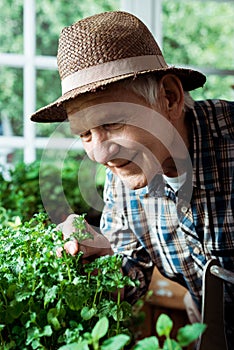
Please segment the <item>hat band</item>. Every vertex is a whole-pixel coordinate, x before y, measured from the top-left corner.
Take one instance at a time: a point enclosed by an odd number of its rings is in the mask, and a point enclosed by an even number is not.
[[[141,71],[145,71],[159,69],[168,67],[162,55],[149,55],[145,56],[141,56],[125,58],[109,62],[103,63],[98,65],[83,69],[72,74],[66,77],[62,81],[62,95],[76,88],[89,84],[127,74],[133,73],[137,73]]]

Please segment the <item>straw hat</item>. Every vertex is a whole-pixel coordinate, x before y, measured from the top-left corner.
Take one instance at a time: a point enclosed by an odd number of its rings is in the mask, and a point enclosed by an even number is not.
[[[160,77],[164,74],[169,73],[177,75],[180,79],[186,92],[197,88],[203,86],[206,80],[205,76],[199,72],[193,70],[173,67],[169,67],[166,63],[160,49],[151,33],[145,25],[136,17],[129,13],[118,11],[101,13],[81,20],[62,30],[59,40],[57,59],[59,72],[62,85],[62,96],[52,103],[40,109],[31,116],[31,121],[42,122],[58,122],[67,119],[66,111],[64,107],[63,102],[76,98],[82,94],[95,91],[108,84],[132,77],[148,73],[153,73]]]

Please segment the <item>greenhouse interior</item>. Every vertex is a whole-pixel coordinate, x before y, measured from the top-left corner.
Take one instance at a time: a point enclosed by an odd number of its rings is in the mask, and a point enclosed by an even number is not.
[[[5,0],[0,3],[0,18],[2,25],[0,40],[0,225],[1,234],[0,255],[0,349],[106,350],[234,350],[234,342],[234,103],[234,0],[228,0],[58,0]]]

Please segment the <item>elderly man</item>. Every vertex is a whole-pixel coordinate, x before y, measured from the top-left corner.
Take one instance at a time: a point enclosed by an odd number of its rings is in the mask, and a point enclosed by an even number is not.
[[[233,231],[233,183],[234,135],[233,124],[234,104],[223,100],[193,101],[188,92],[204,85],[206,78],[200,72],[168,66],[155,40],[145,25],[136,17],[128,13],[116,11],[103,13],[84,19],[63,30],[59,39],[58,62],[63,94],[58,100],[34,113],[30,119],[39,122],[55,122],[69,120],[72,132],[80,136],[85,150],[91,159],[104,165],[107,171],[104,195],[104,206],[100,227],[102,234],[95,233],[91,246],[80,246],[74,241],[66,243],[65,250],[74,255],[80,248],[86,257],[115,253],[123,256],[122,272],[140,281],[139,288],[129,288],[124,291],[124,297],[132,303],[147,291],[154,265],[164,275],[176,281],[187,288],[197,306],[201,311],[202,280],[204,267],[209,259],[217,259],[223,268],[233,271]],[[233,333],[233,285],[226,283],[225,287],[226,323],[230,350]],[[73,216],[69,216],[61,227],[66,238],[74,231],[72,224]]]

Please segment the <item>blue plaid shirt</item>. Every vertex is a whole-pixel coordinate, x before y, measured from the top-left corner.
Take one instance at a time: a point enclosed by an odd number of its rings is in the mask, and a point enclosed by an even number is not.
[[[105,204],[101,221],[101,230],[110,241],[115,252],[123,256],[123,269],[124,273],[140,281],[140,287],[126,289],[126,299],[133,302],[146,292],[150,281],[154,265],[156,265],[160,272],[168,278],[175,280],[187,288],[196,302],[199,308],[201,307],[202,279],[204,266],[209,259],[214,258],[218,259],[223,267],[234,272],[234,222],[233,218],[234,202],[234,188],[233,184],[234,162],[234,103],[220,100],[195,101],[194,108],[187,112],[187,118],[191,120],[192,128],[193,146],[191,151],[192,169],[190,180],[192,190],[190,202],[178,200],[178,194],[157,174],[150,185],[139,190],[130,190],[115,176],[108,169],[104,192],[104,200]],[[234,294],[232,288],[231,299]]]

